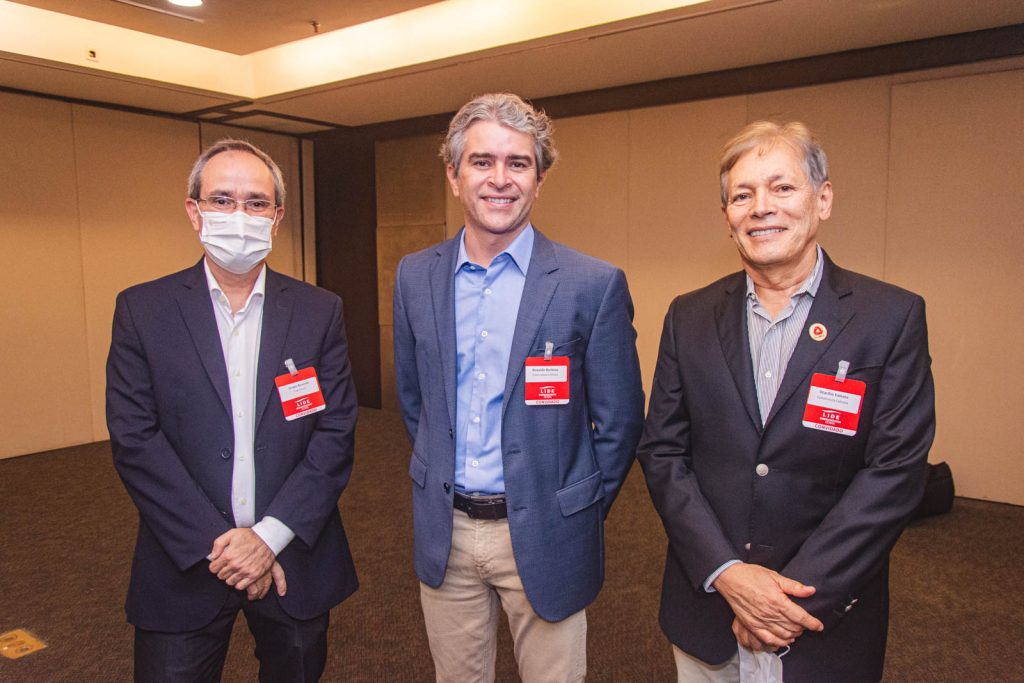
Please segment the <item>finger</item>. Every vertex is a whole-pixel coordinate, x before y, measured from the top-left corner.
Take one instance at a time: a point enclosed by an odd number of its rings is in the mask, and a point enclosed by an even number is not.
[[[287,584],[284,571],[278,562],[274,562],[271,569],[272,578],[279,596],[284,596],[287,591]]]
[[[823,626],[822,622],[795,603],[791,603],[784,612],[783,616],[794,624],[804,629],[815,631],[823,631]]]
[[[216,560],[227,546],[229,543],[230,531],[223,533],[215,539],[210,557],[211,560]]]
[[[805,598],[812,596],[816,591],[815,587],[803,584],[801,582],[779,575],[778,580],[778,585],[783,592],[794,597]]]

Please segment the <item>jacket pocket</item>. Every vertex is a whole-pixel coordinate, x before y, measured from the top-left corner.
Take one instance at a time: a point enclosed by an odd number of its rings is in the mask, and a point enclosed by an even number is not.
[[[419,456],[414,452],[413,452],[410,459],[409,472],[411,478],[419,487],[423,488],[425,485],[427,470],[427,464],[421,460]]]
[[[586,508],[603,499],[603,483],[601,472],[598,471],[587,477],[557,491],[556,495],[562,515],[567,517]]]

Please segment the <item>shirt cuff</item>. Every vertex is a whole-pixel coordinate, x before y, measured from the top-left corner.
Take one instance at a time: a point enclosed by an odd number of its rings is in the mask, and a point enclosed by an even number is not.
[[[253,525],[251,528],[264,542],[269,547],[276,557],[292,540],[295,535],[286,525],[276,518],[269,516],[265,516],[262,520]]]
[[[728,561],[722,565],[707,578],[703,585],[705,591],[709,593],[713,593],[717,592],[713,585],[715,581],[725,569],[735,564],[741,563],[741,561],[737,559]]]

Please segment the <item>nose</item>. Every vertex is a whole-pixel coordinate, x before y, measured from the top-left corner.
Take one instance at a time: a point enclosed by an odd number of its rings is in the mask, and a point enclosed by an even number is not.
[[[508,185],[508,179],[505,166],[503,163],[496,163],[493,168],[493,171],[491,179],[491,183],[497,188],[502,188]]]
[[[751,209],[753,215],[758,217],[773,214],[775,210],[772,198],[771,193],[762,188],[755,191]]]

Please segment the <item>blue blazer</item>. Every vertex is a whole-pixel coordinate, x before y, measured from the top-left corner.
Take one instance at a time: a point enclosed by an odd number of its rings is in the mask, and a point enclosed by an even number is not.
[[[796,601],[825,624],[823,633],[804,633],[783,659],[785,681],[876,681],[881,679],[888,623],[888,560],[890,551],[923,493],[927,456],[934,433],[934,397],[923,300],[913,293],[836,267],[827,256],[820,285],[805,326],[823,323],[828,336],[819,342],[801,333],[765,426],[761,425],[746,327],[746,285],[742,271],[674,300],[666,316],[646,424],[637,454],[669,539],[660,613],[661,627],[676,646],[709,663],[721,663],[736,653],[737,644],[730,627],[734,615],[722,595],[704,592],[703,581],[732,557],[767,567],[816,588],[814,596]],[[802,420],[813,373],[835,374],[842,359],[850,363],[848,377],[867,383],[856,436],[846,436],[803,427]]]
[[[633,308],[622,270],[548,240],[538,230],[516,322],[504,392],[502,431],[502,458],[513,553],[525,591],[535,611],[545,620],[558,621],[584,608],[597,596],[603,581],[603,521],[630,468],[643,420],[643,395],[632,320]],[[435,588],[443,582],[452,541],[456,408],[456,334],[454,308],[454,278],[459,242],[458,236],[439,245],[405,257],[399,265],[394,298],[395,371],[401,411],[414,446],[408,470],[412,479],[416,571],[421,581]],[[523,369],[527,356],[543,355],[545,341],[553,341],[555,355],[569,357],[571,401],[564,405],[526,406],[524,395]]]
[[[115,466],[139,512],[139,527],[126,606],[128,620],[140,628],[172,632],[197,630],[211,621],[233,590],[209,572],[206,558],[216,537],[235,526],[230,499],[234,444],[227,371],[202,261],[185,271],[127,289],[117,297],[107,369],[107,418]],[[288,592],[280,601],[284,610],[298,620],[321,615],[356,590],[357,581],[337,505],[351,472],[357,407],[348,359],[340,299],[332,294],[267,269],[256,391],[255,454],[255,519],[269,515],[281,520],[296,536],[278,557],[288,581]],[[291,357],[299,368],[315,367],[327,406],[324,411],[289,422],[285,420],[273,378],[287,371],[282,362]]]

